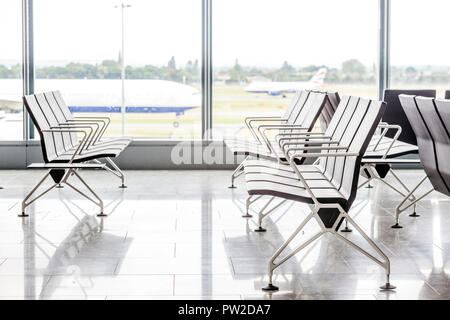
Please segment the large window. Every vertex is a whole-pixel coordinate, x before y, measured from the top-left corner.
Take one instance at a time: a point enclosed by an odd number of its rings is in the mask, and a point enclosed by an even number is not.
[[[201,1],[163,0],[152,1],[138,0],[120,1],[100,0],[96,1],[80,0],[73,1],[41,0],[35,3],[35,46],[36,68],[36,91],[60,90],[70,108],[76,113],[105,114],[113,119],[107,134],[111,136],[127,135],[136,138],[180,139],[201,138],[201,100],[200,79],[201,31]]]
[[[22,53],[22,26],[21,11],[22,13],[21,1],[13,0],[2,0],[0,3],[0,140],[22,140],[23,136],[23,121],[22,88],[22,69],[21,65]]]
[[[201,96],[202,0],[96,0],[40,0],[34,2],[34,55],[35,91],[59,90],[74,113],[111,116],[112,123],[106,135],[151,139],[201,139]],[[294,91],[300,89],[315,89],[377,98],[379,0],[326,0],[308,1],[286,0],[214,0],[212,16],[213,74],[213,137],[218,139],[243,134],[242,121],[246,115],[281,115],[289,103]],[[442,97],[450,80],[449,47],[442,31],[450,28],[446,13],[450,11],[450,3],[446,0],[391,0],[390,62],[390,88],[429,88],[438,90],[438,95]],[[0,6],[0,140],[22,140],[23,122],[21,64],[22,56],[21,1],[2,0]]]
[[[450,89],[450,49],[446,35],[447,30],[450,30],[450,21],[447,16],[450,11],[450,2],[446,0],[393,0],[391,11],[391,54],[390,87],[400,89],[437,89],[438,96],[443,97],[444,91]]]
[[[235,136],[240,131],[245,115],[277,115],[283,112],[296,89],[313,89],[337,91],[341,94],[351,94],[377,98],[376,74],[378,27],[378,0],[365,1],[353,0],[336,1],[332,0],[303,1],[289,0],[216,0],[213,6],[213,42],[214,76],[213,99],[213,128],[216,136]],[[326,70],[325,79],[320,75]]]

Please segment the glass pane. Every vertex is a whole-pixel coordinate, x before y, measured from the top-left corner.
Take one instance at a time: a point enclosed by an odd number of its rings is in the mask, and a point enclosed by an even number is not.
[[[0,2],[0,140],[23,140],[23,111],[22,96],[23,92],[22,77],[22,68],[21,64],[22,58],[22,21],[21,16],[22,12],[21,1],[13,0],[4,0]]]
[[[437,96],[444,97],[444,90],[450,90],[450,64],[448,59],[450,55],[450,49],[448,45],[445,31],[450,30],[450,21],[447,16],[450,11],[450,2],[446,0],[430,0],[425,2],[420,0],[396,0],[391,2],[391,54],[390,87],[398,89],[437,89]]]
[[[138,138],[157,138],[171,139],[200,137],[201,126],[199,68],[201,49],[201,1],[160,0],[156,1],[132,0],[124,2],[105,0],[91,1],[83,0],[71,1],[43,0],[35,3],[35,46],[36,68],[36,91],[60,90],[66,102],[76,115],[106,115],[113,118],[107,136],[129,135]],[[125,75],[122,88],[122,61]],[[122,29],[125,40],[122,45]]]
[[[378,28],[378,1],[374,0],[367,1],[349,0],[338,1],[328,0],[309,1],[281,0],[277,1],[269,0],[216,0],[213,7],[214,84],[213,91],[213,111],[214,133],[216,137],[246,134],[241,129],[245,115],[282,115],[295,90],[309,88],[377,98],[376,72]],[[322,68],[326,68],[325,80],[318,74]]]
[[[125,42],[126,48],[127,74],[126,99],[130,106],[138,106],[137,113],[127,113],[127,134],[136,137],[148,137],[166,139],[180,139],[201,138],[201,88],[200,79],[201,57],[201,31],[202,15],[201,0],[143,0],[128,2],[133,5],[127,12],[125,28],[126,32]],[[140,112],[145,109],[145,113]]]

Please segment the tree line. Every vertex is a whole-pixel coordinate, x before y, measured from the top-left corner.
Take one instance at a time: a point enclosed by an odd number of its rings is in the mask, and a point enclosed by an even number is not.
[[[237,59],[232,67],[225,67],[214,69],[214,78],[227,84],[248,82],[252,77],[260,77],[272,81],[308,81],[314,73],[322,67],[327,67],[328,71],[326,77],[326,83],[376,83],[376,65],[369,68],[355,58],[343,62],[340,68],[330,68],[324,65],[311,65],[299,68],[292,67],[286,60],[280,68],[267,68],[247,67],[240,65]],[[94,64],[72,62],[62,66],[44,66],[36,68],[36,78],[41,79],[121,79],[121,68],[120,61],[112,60],[105,60],[100,63]],[[177,66],[175,57],[171,57],[166,65],[158,66],[153,65],[135,66],[126,66],[125,74],[127,79],[158,79],[193,84],[200,83],[200,66],[198,60],[191,60],[181,67]],[[399,82],[403,79],[408,79],[408,82],[429,82],[433,83],[445,81],[449,81],[449,69],[435,71],[429,69],[411,67],[391,67],[391,80]],[[21,65],[17,64],[9,67],[0,64],[0,79],[21,78]]]

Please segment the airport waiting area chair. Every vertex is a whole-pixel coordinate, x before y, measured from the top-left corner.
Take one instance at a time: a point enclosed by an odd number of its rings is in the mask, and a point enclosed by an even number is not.
[[[387,89],[384,93],[384,100],[387,106],[379,127],[382,131],[372,139],[362,161],[361,174],[366,180],[359,187],[366,185],[370,188],[372,187],[370,183],[373,180],[378,180],[399,194],[403,197],[410,192],[410,188],[405,184],[395,172],[392,167],[394,165],[420,165],[419,158],[405,158],[404,156],[418,154],[418,149],[415,134],[401,105],[399,99],[399,95],[403,94],[418,95],[430,97],[435,97],[437,91],[433,90],[395,90]],[[386,178],[389,174],[397,182],[402,189],[388,182]],[[416,212],[416,205],[410,217],[416,217],[420,216]],[[402,228],[397,223],[392,228]],[[414,196],[410,199],[414,201]]]
[[[105,139],[103,136],[107,129],[110,123],[110,118],[97,116],[82,116],[74,117],[59,91],[54,91],[50,92],[44,93],[45,98],[60,125],[72,125],[81,124],[94,126],[95,130],[87,147],[100,148],[120,145],[121,146],[126,147],[131,143],[132,139],[128,138],[113,138]],[[125,177],[123,173],[117,165],[111,159],[111,157],[105,157],[105,160],[110,164],[112,168],[106,166],[103,168],[121,179],[121,183],[120,188],[126,188],[124,181]],[[71,138],[71,143],[76,138],[72,133]],[[99,162],[96,158],[94,161],[98,163]]]
[[[276,163],[261,159],[245,161],[244,166],[246,185],[249,196],[262,196],[266,195],[277,198],[305,203],[311,206],[311,212],[293,233],[275,253],[269,261],[269,285],[262,290],[274,291],[279,289],[272,283],[273,271],[297,253],[326,233],[333,234],[362,253],[385,269],[386,275],[386,282],[381,289],[395,289],[390,283],[390,261],[380,248],[370,239],[352,218],[348,214],[356,195],[361,161],[385,109],[385,103],[356,97],[344,96],[340,103],[328,128],[330,135],[323,135],[322,140],[316,140],[313,146],[307,139],[299,148],[299,142],[285,150],[289,163],[289,169]],[[381,258],[377,258],[338,232],[340,225],[344,220],[348,221],[362,236]],[[316,220],[321,230],[309,239],[298,246],[278,261],[276,261],[286,248],[297,236],[311,220]],[[296,157],[306,157],[319,158],[314,165],[300,165],[295,162]]]
[[[400,95],[399,98],[406,115],[415,133],[417,140],[420,161],[425,172],[425,176],[404,198],[396,208],[396,224],[398,224],[400,214],[428,195],[433,191],[437,191],[445,195],[450,196],[450,166],[448,156],[450,153],[450,100],[439,99],[409,95]],[[432,184],[432,188],[420,196],[417,196],[414,201],[405,204],[423,183],[428,180]]]
[[[415,136],[403,111],[397,112],[401,106],[397,96],[405,90],[386,90],[385,95],[385,101],[387,104],[386,111],[381,122],[377,127],[381,132],[373,135],[362,160],[361,165],[360,174],[367,179],[358,187],[360,188],[366,185],[371,188],[370,182],[375,179],[379,180],[403,197],[411,191],[395,172],[392,168],[392,164],[411,164],[420,165],[419,159],[403,158],[404,155],[417,154],[417,146],[408,142],[415,143]],[[287,146],[295,145],[298,139],[291,136],[281,134],[277,136],[277,140],[281,149]],[[266,211],[267,206],[264,206],[265,214],[258,213],[260,219],[259,228],[255,231],[265,231],[261,226],[261,220],[276,210],[278,206]],[[335,117],[330,121],[331,128],[323,133],[326,136],[331,136],[339,119]],[[257,197],[256,199],[248,198],[246,206],[246,214],[242,217],[252,217],[249,213],[249,206],[261,198]],[[386,178],[389,172],[393,177],[404,190],[388,182]],[[406,90],[408,92],[418,92],[428,95],[435,95],[435,90]],[[344,232],[351,232],[352,230],[348,228],[346,220],[345,228],[340,231]],[[415,204],[414,211],[410,216],[418,217]],[[406,128],[406,135],[400,124],[404,125]],[[392,228],[402,228],[397,223]],[[416,197],[412,196],[409,200],[414,201]],[[310,136],[309,140],[318,138]],[[336,124],[331,125],[334,119]],[[249,160],[245,164],[250,165]],[[286,166],[283,170],[289,170]],[[283,166],[274,165],[280,168]],[[403,124],[407,123],[409,127]]]
[[[44,163],[33,163],[27,167],[34,168],[48,169],[44,176],[25,198],[22,203],[22,210],[21,217],[28,216],[24,209],[54,188],[63,185],[67,185],[95,204],[100,208],[99,216],[104,216],[103,207],[103,202],[100,198],[78,173],[80,169],[106,169],[106,163],[88,163],[104,158],[115,158],[130,144],[125,140],[103,142],[100,135],[102,129],[97,121],[67,121],[62,115],[61,105],[57,103],[54,92],[29,95],[23,98],[25,106],[40,136],[41,146]],[[69,182],[70,177],[77,177],[90,193],[91,197]],[[53,184],[42,192],[31,198],[49,176],[53,179]],[[78,135],[83,137],[79,140]]]
[[[244,119],[245,123],[255,140],[253,141],[242,141],[234,139],[224,141],[227,147],[231,150],[234,155],[243,155],[249,157],[263,158],[288,163],[282,152],[274,141],[268,134],[275,130],[281,133],[290,134],[294,136],[296,132],[311,131],[319,118],[322,120],[321,125],[325,125],[330,121],[335,109],[335,105],[339,100],[339,96],[335,93],[302,90],[296,93],[286,111],[284,117],[248,117]],[[235,170],[232,175],[230,188],[234,188],[234,182],[242,173],[242,162]],[[279,122],[276,124],[266,124],[270,121]],[[265,123],[259,125],[255,128],[255,123]],[[301,158],[295,161],[303,161]]]

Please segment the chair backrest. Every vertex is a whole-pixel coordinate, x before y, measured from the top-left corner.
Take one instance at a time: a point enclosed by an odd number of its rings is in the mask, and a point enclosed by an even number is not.
[[[399,98],[399,94],[416,95],[428,97],[436,97],[436,90],[396,90],[386,89],[384,92],[384,96],[383,100],[387,103],[387,107],[382,119],[383,122],[387,122],[389,124],[396,124],[402,126],[402,131],[398,139],[399,140],[410,144],[417,145],[417,141],[415,136],[414,131],[411,126],[400,103]],[[396,133],[394,130],[388,130],[385,137],[393,138]]]
[[[66,121],[69,120],[73,120],[73,116],[69,108],[65,102],[59,90],[55,91],[52,91],[51,93],[62,112]]]
[[[306,103],[308,100],[310,93],[310,91],[304,90],[302,90],[296,100],[295,97],[290,103],[294,106],[291,106],[287,109],[291,109],[288,116],[284,118],[287,119],[287,124],[294,124],[296,121],[300,113],[304,108]]]
[[[288,119],[290,118],[292,114],[298,106],[299,99],[304,95],[308,93],[304,90],[300,90],[302,91],[297,91],[291,100],[283,116],[282,117],[286,119]]]
[[[290,119],[291,121],[287,124],[294,124],[302,127],[307,129],[307,131],[311,131],[314,127],[318,119],[323,112],[327,101],[327,93],[321,92],[310,91],[306,91],[307,93],[306,97],[301,107],[298,111],[295,119]],[[284,129],[279,131],[282,133],[291,133],[296,130],[288,129]],[[299,145],[290,145],[290,147],[302,147],[303,144]],[[298,161],[302,162],[305,160],[304,158]]]
[[[28,95],[23,97],[24,104],[35,126],[39,132],[44,161],[47,163],[53,161],[60,155],[69,149],[71,145],[66,145],[67,138],[65,133],[55,132],[44,132],[44,131],[58,126],[59,122],[55,116],[54,112],[51,108],[44,94],[37,94],[33,95]]]
[[[450,90],[446,90],[445,93],[445,99],[450,99]]]
[[[356,195],[361,160],[381,118],[386,106],[384,102],[356,97],[350,96],[344,96],[340,102],[333,118],[325,134],[331,136],[333,141],[339,141],[339,145],[348,147],[347,153],[357,153],[359,156],[349,157],[323,157],[319,158],[319,165],[327,179],[343,194],[347,201],[345,211],[350,207]],[[341,151],[331,151],[331,154],[335,152],[339,153]],[[329,151],[321,151],[325,154]]]
[[[326,100],[326,93],[310,91],[306,101],[295,119],[293,123],[294,123],[308,129],[308,130],[312,130],[317,120],[321,114],[324,108]]]
[[[325,104],[325,105],[319,119],[322,132],[325,132],[333,117],[337,107],[339,105],[340,99],[340,98],[337,92],[327,92],[327,98]]]
[[[419,156],[423,167],[434,189],[446,195],[450,195],[450,166],[448,160],[448,156],[450,153],[450,137],[449,132],[450,120],[448,108],[450,107],[450,100],[436,100],[432,98],[422,97],[417,97],[410,95],[401,95],[400,100],[416,134],[419,150]]]
[[[50,107],[54,112],[55,116],[60,124],[62,123],[70,121],[74,119],[72,114],[64,101],[62,96],[59,91],[52,91],[44,93],[44,94]],[[75,146],[78,140],[78,137],[76,133],[64,133],[65,145],[70,145]]]

